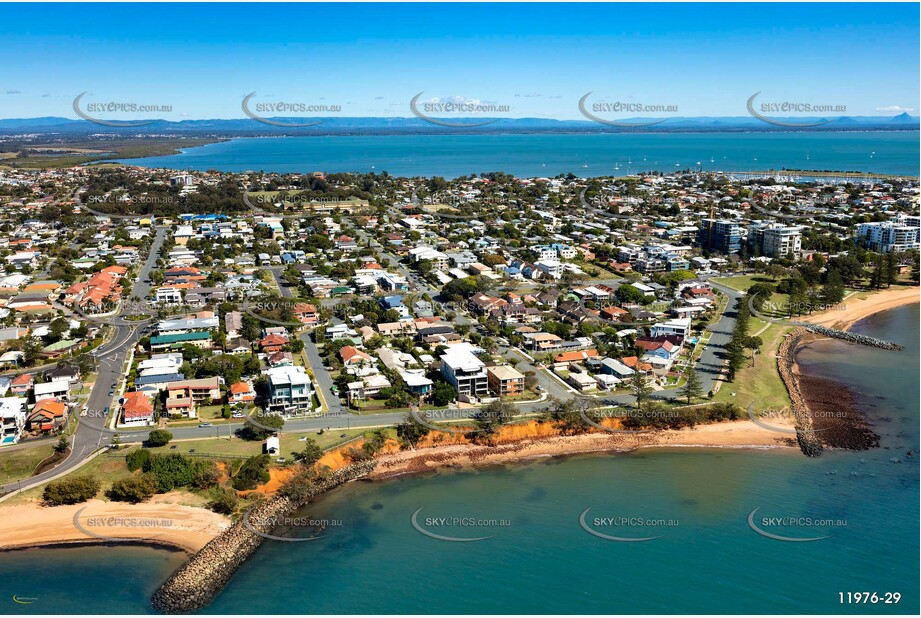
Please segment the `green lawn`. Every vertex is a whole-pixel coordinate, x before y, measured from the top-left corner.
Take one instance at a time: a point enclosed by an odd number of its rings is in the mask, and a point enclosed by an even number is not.
[[[713,399],[718,402],[731,402],[746,408],[750,403],[755,402],[754,410],[779,409],[790,405],[789,397],[778,372],[775,354],[784,334],[793,329],[789,326],[774,324],[760,335],[764,343],[760,352],[755,358],[755,366],[751,368],[750,364],[738,372],[733,383],[723,383]],[[758,328],[751,331],[756,333]]]
[[[151,449],[151,451],[161,453],[178,453],[186,455],[192,451],[199,455],[213,455],[218,459],[224,456],[230,456],[247,457],[261,454],[264,441],[248,441],[235,437],[229,440],[225,437],[219,438],[175,441],[165,446]],[[298,440],[306,435],[317,442],[319,446],[325,450],[351,439],[361,436],[366,430],[362,429],[339,430],[325,431],[321,434],[314,432],[295,434],[281,434],[281,456],[289,458],[293,451],[303,450],[303,443]]]
[[[173,453],[188,454],[193,448],[197,454],[214,454],[216,459],[230,455],[249,456],[261,454],[263,441],[245,441],[235,437],[231,440],[224,439],[206,439],[174,442],[163,447],[158,447],[150,450],[159,453]],[[125,455],[141,446],[131,445],[116,451],[102,453],[70,475],[92,475],[102,481],[102,490],[97,497],[105,499],[104,494],[113,482],[133,474],[126,468]],[[297,439],[303,435],[311,436],[325,451],[339,446],[363,435],[368,430],[362,429],[327,431],[320,435],[316,433],[283,435],[281,441],[281,455],[291,460],[291,452],[303,450],[303,444]],[[10,498],[5,504],[19,504],[41,498],[45,485],[43,484]]]
[[[0,449],[0,485],[6,483],[30,477],[39,463],[53,454],[54,441],[48,441],[43,443],[11,450]]]
[[[741,292],[747,291],[750,287],[756,283],[769,283],[773,284],[778,282],[771,280],[767,275],[759,274],[754,275],[750,275],[714,278],[713,281]]]

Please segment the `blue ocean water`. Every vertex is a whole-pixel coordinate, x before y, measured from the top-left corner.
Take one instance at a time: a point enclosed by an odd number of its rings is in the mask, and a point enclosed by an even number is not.
[[[889,352],[833,341],[817,342],[797,357],[804,371],[847,382],[881,435],[881,448],[863,452],[828,452],[812,460],[793,450],[662,449],[548,460],[522,465],[348,485],[307,506],[300,515],[332,522],[317,541],[293,543],[267,541],[204,613],[284,613],[288,614],[423,613],[724,613],[917,614],[919,610],[918,329],[918,304],[874,315],[856,326],[856,331],[905,344],[905,351]],[[174,565],[173,554],[138,548],[92,550],[81,548],[0,554],[0,588],[6,599],[36,589],[36,572],[55,573],[53,592],[44,592],[26,612],[148,612],[148,596]],[[899,604],[841,604],[841,592],[899,593]],[[578,519],[587,508],[586,526],[603,534],[634,538],[661,537],[645,542],[616,542],[588,533]],[[410,521],[418,511],[416,522],[426,532],[458,538],[492,537],[477,542],[445,542],[420,533]],[[754,508],[753,524],[766,532],[790,538],[828,537],[806,542],[780,541],[757,534],[747,521]],[[444,525],[439,518],[471,518],[471,525]],[[0,610],[11,614],[24,609],[0,598]],[[630,518],[616,527],[595,518]]]
[[[669,171],[700,168],[706,171],[732,171],[794,169],[852,171],[918,176],[919,140],[917,131],[897,132],[690,133],[654,134],[585,134],[346,136],[236,139],[189,149],[177,155],[123,160],[128,164],[154,167],[235,172],[254,170],[277,172],[385,172],[400,176],[440,176],[451,178],[474,173],[502,171],[521,177],[537,177],[571,173],[582,177],[620,175],[652,170]]]

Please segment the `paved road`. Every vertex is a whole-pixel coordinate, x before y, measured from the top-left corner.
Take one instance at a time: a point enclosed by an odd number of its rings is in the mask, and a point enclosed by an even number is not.
[[[332,410],[324,416],[306,419],[288,420],[283,431],[294,433],[331,429],[368,428],[393,425],[402,421],[406,413],[385,413],[369,415],[358,415],[348,412],[330,390],[333,383],[308,333],[301,335],[308,362],[314,374],[316,383]],[[128,351],[142,336],[143,329],[136,323],[116,318],[113,322],[116,332],[111,342],[98,350],[99,368],[98,378],[88,401],[87,410],[101,410],[113,404],[108,392],[122,375]],[[112,432],[102,428],[103,419],[90,418],[82,420],[72,440],[72,453],[67,459],[52,470],[24,481],[0,486],[0,493],[34,486],[75,467],[99,447],[111,442]],[[732,334],[735,322],[734,302],[743,295],[738,291],[713,283],[730,298],[721,319],[711,328],[711,338],[697,365],[704,391],[712,390],[722,366],[722,353]],[[572,392],[548,375],[545,370],[534,366],[519,351],[500,348],[502,354],[518,357],[516,367],[521,371],[536,371],[538,381],[548,395],[562,399],[572,396]],[[170,429],[176,439],[208,438],[229,435],[244,426],[241,422],[204,427],[175,427]],[[147,260],[140,270],[133,294],[146,299],[150,286],[145,282],[162,246],[166,228],[159,228]],[[117,432],[122,443],[141,443],[149,434],[149,428]],[[631,394],[597,398],[602,405],[632,405],[636,400]],[[546,402],[517,403],[520,414],[530,414],[546,408]],[[654,393],[653,398],[673,399],[679,396],[678,389],[667,389]],[[294,294],[280,281],[280,269],[270,269],[278,281],[282,295],[290,298]],[[468,409],[459,415],[476,413],[476,409]]]
[[[0,486],[0,493],[5,493],[21,487],[25,489],[40,484],[77,466],[101,446],[110,443],[113,433],[105,428],[116,395],[110,395],[124,374],[123,368],[130,350],[142,336],[143,325],[118,318],[110,318],[111,326],[115,331],[111,341],[96,350],[94,354],[98,362],[97,378],[86,405],[86,416],[82,417],[75,433],[71,438],[71,452],[67,459],[52,469],[23,481]],[[158,228],[147,259],[140,269],[137,280],[131,294],[145,299],[151,288],[145,281],[156,262],[168,228]],[[141,435],[131,437],[140,441]]]

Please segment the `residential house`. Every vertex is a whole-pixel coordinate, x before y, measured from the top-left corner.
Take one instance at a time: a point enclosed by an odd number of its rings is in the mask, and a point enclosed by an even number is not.
[[[268,369],[263,372],[268,378],[269,391],[267,408],[269,412],[285,415],[301,413],[310,413],[313,409],[313,397],[314,389],[310,378],[302,366],[283,366]]]
[[[461,396],[480,397],[488,394],[488,380],[484,363],[468,350],[457,346],[441,356],[442,363],[441,372],[445,378]]]
[[[148,425],[152,423],[154,414],[154,407],[151,399],[146,393],[137,391],[125,393],[122,408],[122,420],[125,425]]]
[[[509,365],[500,365],[486,368],[487,374],[487,383],[491,392],[501,397],[521,395],[524,391],[524,375],[513,367]]]
[[[21,374],[13,379],[10,386],[10,391],[13,395],[26,396],[32,390],[34,383],[34,376],[31,374]]]
[[[46,398],[36,402],[27,418],[27,423],[29,431],[48,434],[55,431],[65,424],[67,411],[66,404],[62,401],[52,398]]]
[[[231,385],[229,391],[229,403],[234,404],[241,404],[252,403],[255,401],[256,395],[253,385],[248,381],[240,381]]]
[[[261,349],[265,354],[270,354],[282,351],[284,346],[288,345],[289,341],[287,337],[276,333],[272,333],[262,339],[259,343]]]
[[[583,362],[590,358],[595,358],[599,356],[597,350],[593,349],[588,349],[586,350],[580,350],[564,352],[556,355],[553,360],[554,364],[560,366],[564,366],[576,362]]]
[[[34,398],[36,402],[46,399],[66,400],[69,398],[70,384],[68,379],[58,380],[45,383],[35,384],[33,388],[34,392]]]
[[[5,397],[0,399],[0,446],[14,444],[18,442],[25,427],[26,423],[26,406],[27,400],[23,397]]]
[[[152,351],[172,349],[180,349],[185,345],[192,345],[204,349],[209,349],[211,346],[211,332],[191,332],[168,335],[160,335],[150,338],[150,347]]]

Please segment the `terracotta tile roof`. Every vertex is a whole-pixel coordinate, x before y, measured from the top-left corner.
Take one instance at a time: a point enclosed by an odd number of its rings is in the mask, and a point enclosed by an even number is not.
[[[583,350],[559,353],[554,358],[554,362],[575,362],[585,360],[588,358],[598,357],[598,352],[594,349],[587,350]]]

